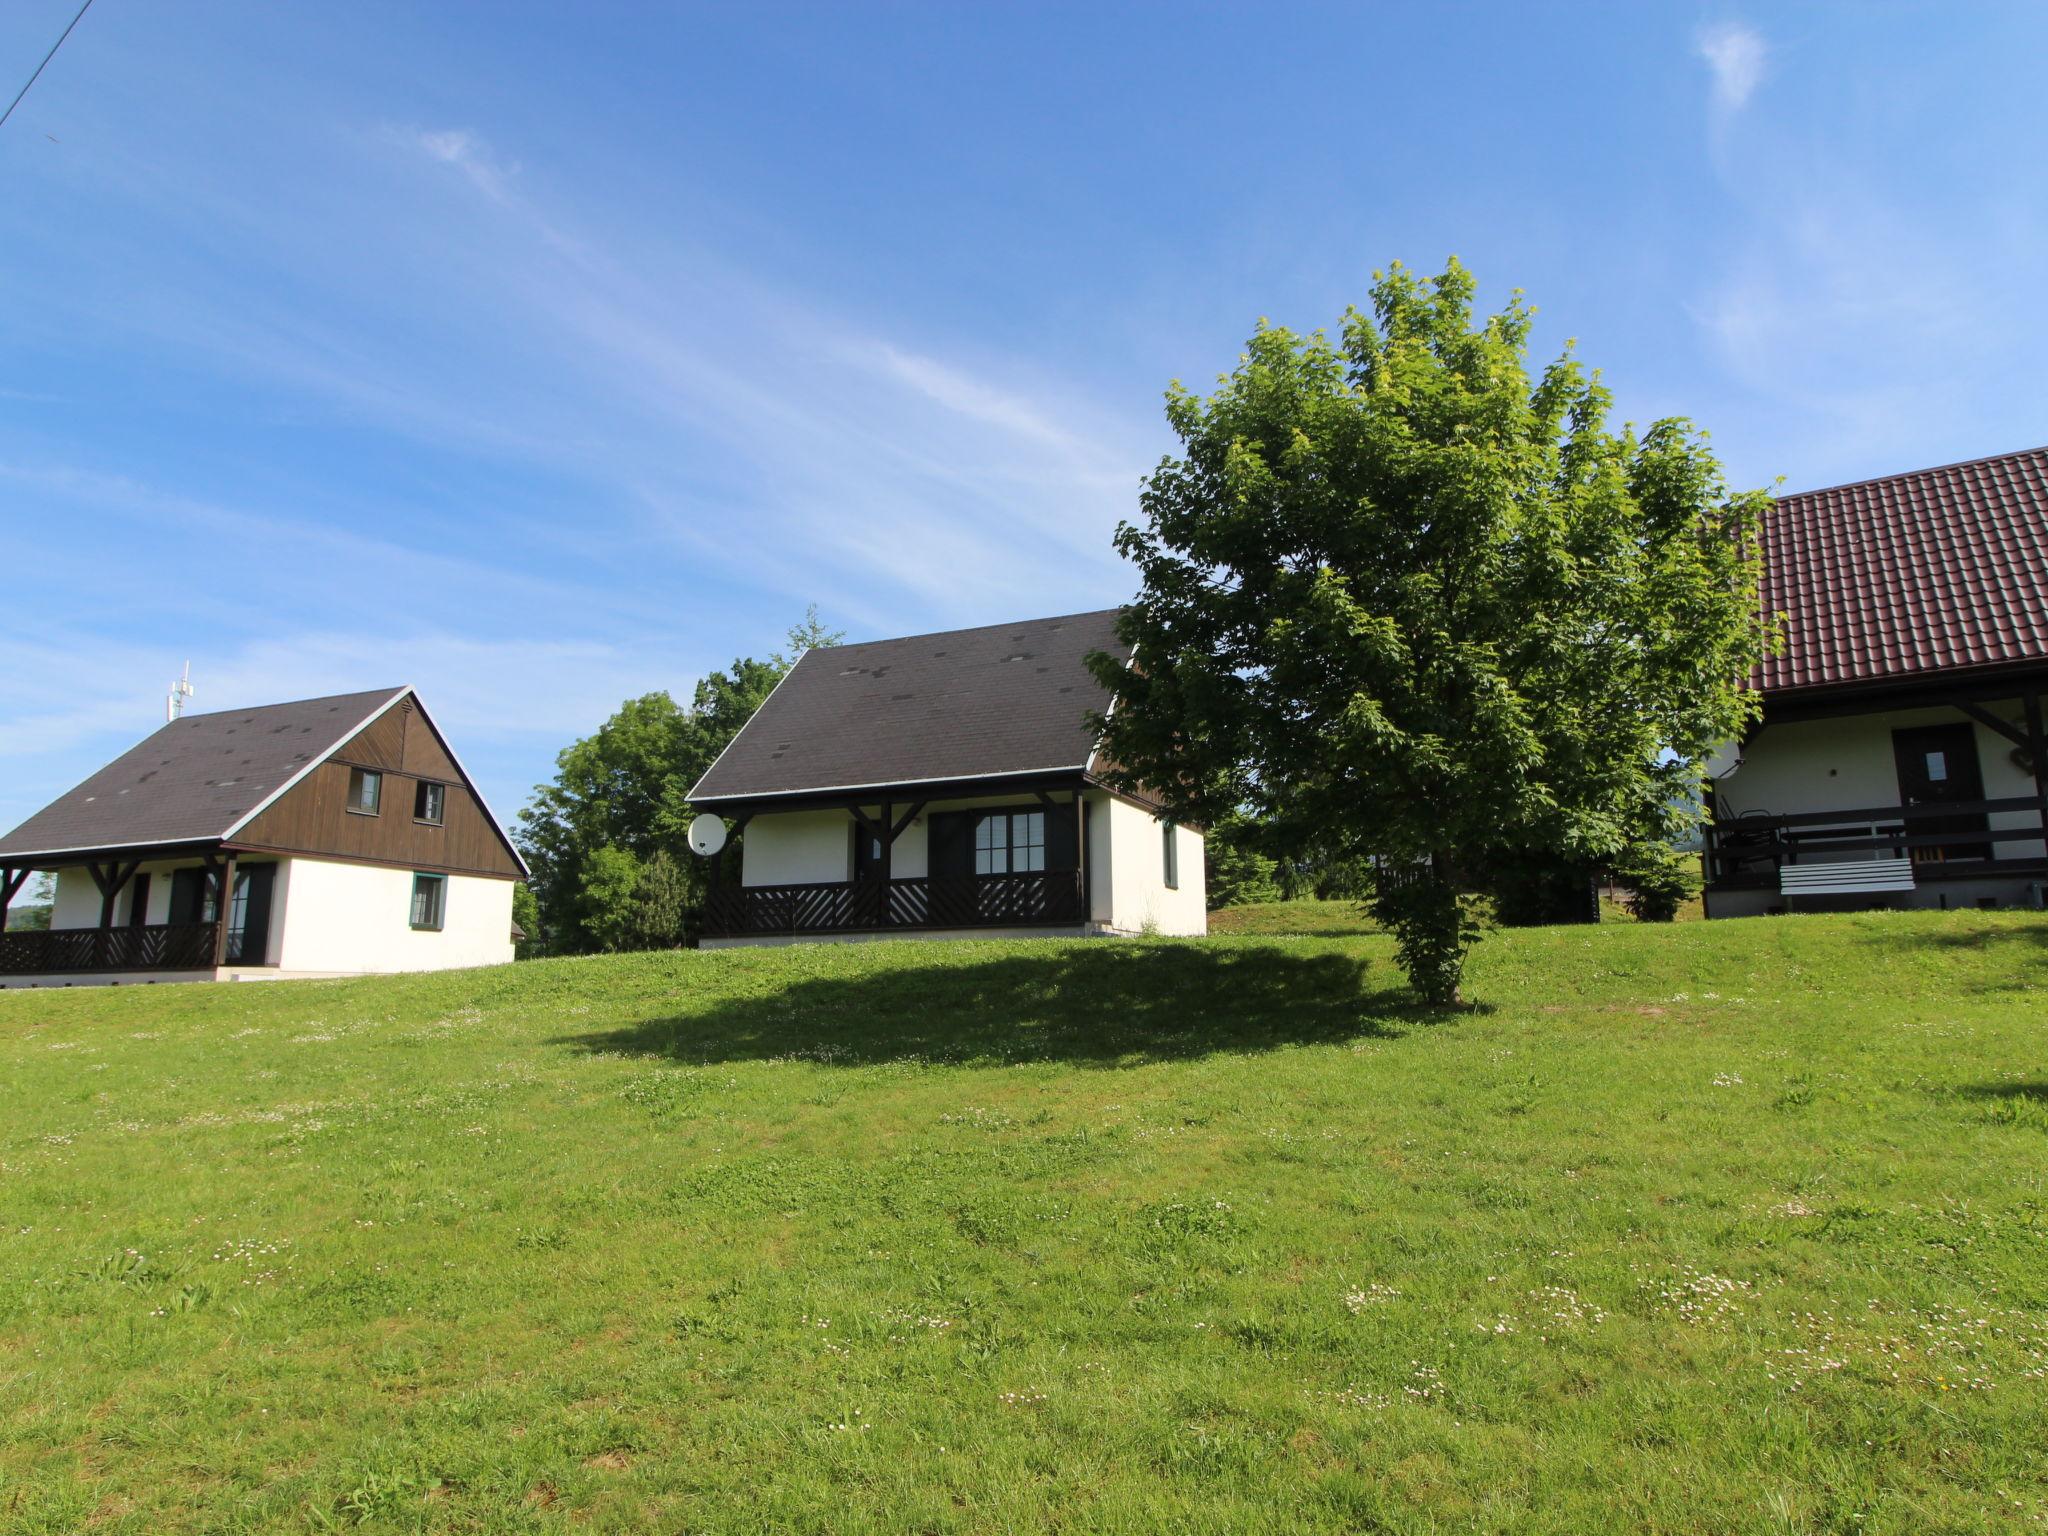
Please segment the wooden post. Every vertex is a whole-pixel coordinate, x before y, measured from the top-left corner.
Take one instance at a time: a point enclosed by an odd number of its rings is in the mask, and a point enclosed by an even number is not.
[[[0,933],[4,933],[11,903],[32,872],[28,866],[0,866]]]
[[[213,966],[217,970],[226,963],[226,958],[236,861],[234,851],[228,851],[218,870],[217,924],[215,933]]]
[[[2038,690],[2030,690],[2024,697],[2025,715],[2029,745],[2044,837],[2048,837],[2048,731],[2044,731],[2041,695]]]
[[[1092,920],[1092,904],[1086,855],[1085,820],[1087,808],[1082,789],[1078,787],[1073,792],[1074,865],[1077,884],[1077,918],[1083,925]]]

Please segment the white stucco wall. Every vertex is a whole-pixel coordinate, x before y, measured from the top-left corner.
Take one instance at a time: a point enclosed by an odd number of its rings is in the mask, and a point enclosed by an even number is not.
[[[1717,790],[1730,817],[1743,813],[1792,814],[1901,805],[1892,737],[1893,730],[1926,725],[1965,723],[1973,725],[1986,800],[2034,795],[2035,779],[2012,762],[2013,743],[1952,710],[1936,708],[1880,713],[1768,726],[1749,747],[1739,771],[1717,782]],[[2006,859],[2043,857],[2041,841],[1997,842],[1994,855]],[[2038,825],[2031,813],[1994,813],[1989,819],[1993,829]],[[1985,708],[2016,723],[2019,717],[2014,704],[1990,704]]]
[[[1170,890],[1165,883],[1164,822],[1140,807],[1113,798],[1107,802],[1108,839],[1104,839],[1098,826],[1097,847],[1107,840],[1110,846],[1111,910],[1107,921],[1122,932],[1152,931],[1168,935],[1203,935],[1207,930],[1203,834],[1183,826],[1173,830],[1177,854],[1178,885]]]
[[[410,870],[295,857],[285,878],[283,938],[277,961],[281,969],[300,972],[378,973],[471,967],[512,961],[512,881],[451,874],[445,894],[443,929],[436,931],[414,930],[410,925],[413,876]]]
[[[850,875],[850,815],[844,810],[765,814],[754,817],[745,827],[742,850],[742,884],[755,886],[847,881]]]

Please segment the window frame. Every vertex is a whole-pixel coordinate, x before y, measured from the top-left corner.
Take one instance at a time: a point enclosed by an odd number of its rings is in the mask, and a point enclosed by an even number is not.
[[[420,779],[416,782],[413,821],[419,825],[437,827],[445,826],[447,784],[442,781]],[[437,797],[434,815],[429,816],[421,813],[422,802],[427,798],[430,792]]]
[[[1044,809],[1020,808],[999,808],[975,812],[972,852],[975,878],[991,878],[1004,875],[1042,873],[1046,872],[1047,826]],[[996,822],[1001,822],[1000,837],[994,832]],[[985,859],[991,868],[981,867]],[[1023,823],[1021,841],[1019,823]],[[994,867],[1000,857],[1001,867]],[[990,834],[984,842],[984,831]]]
[[[350,764],[346,808],[347,814],[378,818],[381,814],[383,771]],[[360,788],[367,784],[375,785],[371,803],[367,807],[361,804]]]
[[[427,932],[440,932],[445,930],[448,875],[414,870],[408,910],[409,927],[414,931]],[[423,882],[431,885],[435,892],[431,921],[421,921],[419,915]]]
[[[1178,826],[1173,820],[1162,820],[1162,872],[1164,889],[1179,890],[1179,865],[1177,836]]]

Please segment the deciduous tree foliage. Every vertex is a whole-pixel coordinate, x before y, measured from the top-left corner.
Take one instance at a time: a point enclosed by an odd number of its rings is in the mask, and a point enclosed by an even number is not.
[[[1567,352],[1531,379],[1526,354],[1533,311],[1517,296],[1501,313],[1475,321],[1473,277],[1455,260],[1434,280],[1397,268],[1375,278],[1369,313],[1347,312],[1338,341],[1262,325],[1212,396],[1170,391],[1167,416],[1184,446],[1146,481],[1142,525],[1123,524],[1116,544],[1142,571],[1142,593],[1122,620],[1133,663],[1093,658],[1119,702],[1104,724],[1106,755],[1189,819],[1212,823],[1243,808],[1268,823],[1270,844],[1371,856],[1375,912],[1394,930],[1411,979],[1431,1002],[1454,1001],[1473,927],[1458,893],[1498,850],[1538,848],[1589,861],[1668,834],[1693,810],[1698,761],[1751,718],[1752,699],[1739,687],[1769,642],[1757,605],[1754,529],[1768,496],[1730,493],[1702,434],[1681,419],[1610,431],[1608,391]]]
[[[788,634],[788,650],[764,661],[746,657],[700,680],[686,709],[663,690],[628,701],[594,733],[560,752],[556,780],[536,787],[532,801],[520,814],[516,838],[532,871],[547,953],[586,953],[678,942],[702,905],[708,877],[703,862],[687,850],[688,791],[805,649],[837,643],[841,635],[823,628],[813,607]]]

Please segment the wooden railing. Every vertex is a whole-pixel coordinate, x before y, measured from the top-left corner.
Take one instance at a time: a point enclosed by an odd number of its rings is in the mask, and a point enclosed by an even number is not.
[[[712,892],[706,907],[705,934],[716,937],[1020,926],[1079,923],[1084,917],[1079,875],[1071,870],[954,878],[910,878],[876,882],[729,887]]]
[[[1780,868],[1788,864],[1839,862],[1861,858],[1911,859],[1925,873],[1929,865],[1967,865],[1974,872],[1998,873],[1998,863],[2040,862],[2040,854],[2003,852],[2001,845],[2043,843],[2048,836],[2048,811],[2036,796],[1992,800],[1795,813],[1724,815],[1706,827],[1706,873],[1710,886],[1776,885]],[[2000,813],[2021,813],[2032,818],[2031,823],[1994,828],[1987,818]]]
[[[218,925],[214,923],[183,923],[95,928],[8,932],[0,935],[0,975],[17,975],[201,969],[213,967]]]

